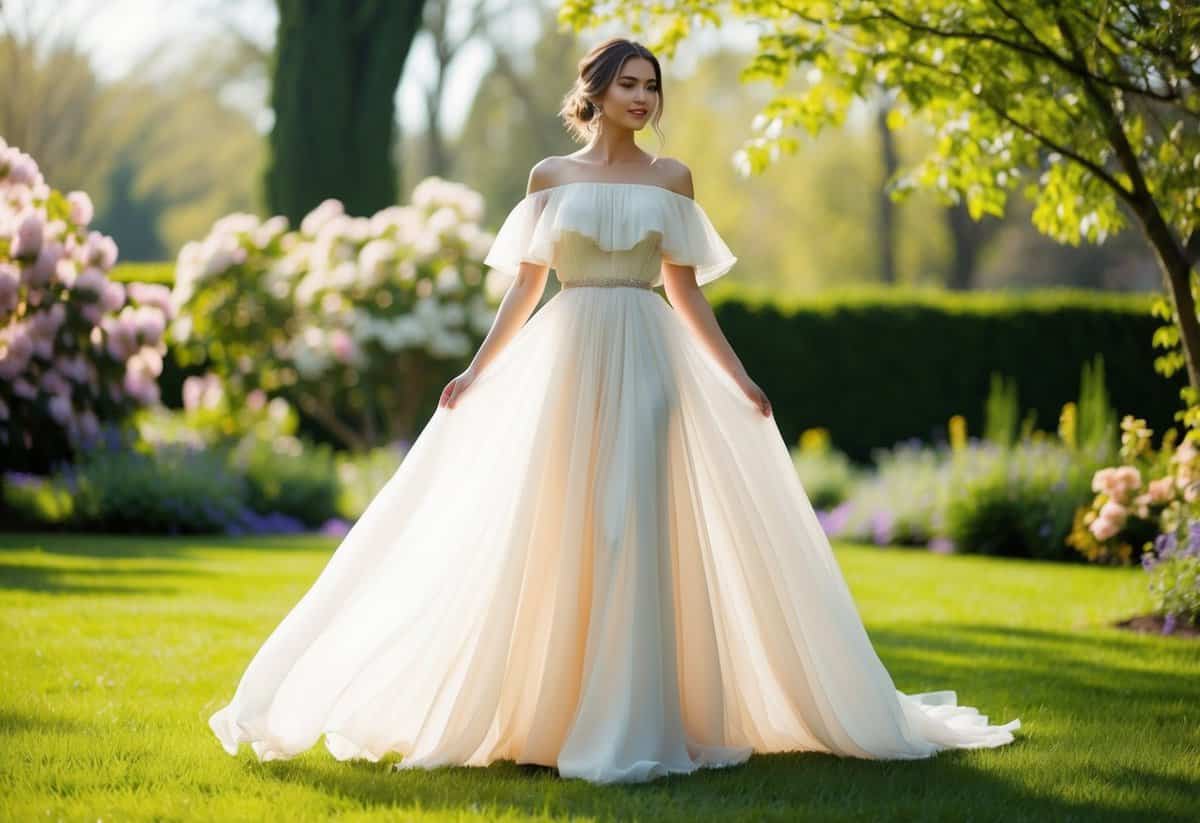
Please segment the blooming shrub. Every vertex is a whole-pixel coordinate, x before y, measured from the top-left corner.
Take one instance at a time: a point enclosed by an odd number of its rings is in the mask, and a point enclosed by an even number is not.
[[[119,254],[114,239],[88,228],[93,216],[93,206],[85,191],[62,193],[49,187],[33,158],[0,140],[0,445],[5,465],[41,468],[99,441],[102,421],[122,422],[133,409],[159,402],[158,380],[166,347],[164,329],[173,316],[166,286],[144,283],[121,284],[107,277]]]
[[[1152,433],[1143,420],[1127,415],[1122,421],[1121,465],[1102,468],[1094,474],[1092,488],[1097,493],[1090,505],[1078,509],[1070,541],[1074,548],[1094,562],[1131,562],[1134,555],[1140,555],[1141,564],[1150,577],[1149,585],[1156,614],[1164,618],[1163,633],[1171,633],[1180,619],[1196,626],[1200,621],[1200,451],[1196,444],[1200,431],[1190,428],[1176,448],[1176,430],[1172,428],[1163,433],[1158,450],[1152,448]],[[1187,415],[1187,420],[1196,420],[1196,415]]]
[[[370,217],[348,217],[338,200],[326,200],[307,215],[297,231],[289,231],[285,217],[262,220],[246,213],[222,217],[203,241],[186,244],[179,255],[172,301],[180,314],[170,333],[185,348],[185,362],[205,361],[221,376],[236,405],[254,389],[286,398],[350,447],[359,450],[410,435],[421,405],[441,390],[448,367],[463,365],[490,327],[495,313],[488,308],[482,259],[494,238],[478,226],[484,201],[478,193],[458,184],[430,177],[415,187],[411,205],[389,207]]]
[[[855,481],[856,473],[848,457],[833,447],[827,430],[822,428],[809,428],[802,433],[796,448],[791,451],[792,460],[802,484],[815,509],[829,509],[839,504],[848,496]]]

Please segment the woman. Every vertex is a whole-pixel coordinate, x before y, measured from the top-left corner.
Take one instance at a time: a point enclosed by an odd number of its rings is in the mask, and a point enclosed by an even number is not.
[[[924,758],[944,749],[999,746],[1012,741],[1018,720],[994,727],[974,708],[957,705],[954,691],[901,694],[873,650],[825,535],[796,474],[766,398],[727,343],[699,286],[727,272],[737,261],[695,200],[688,168],[676,160],[649,157],[635,145],[634,133],[663,114],[661,74],[657,59],[640,44],[614,37],[587,54],[562,111],[567,124],[588,145],[576,154],[542,160],[530,173],[527,194],[506,217],[484,262],[511,281],[492,328],[469,367],[446,386],[437,409],[400,466],[347,535],[319,577],[255,655],[230,702],[209,723],[231,755],[246,741],[262,760],[291,757],[324,739],[338,759],[402,754],[396,768],[487,764],[499,758],[556,767],[561,775],[599,782],[631,782],[745,761],[752,753],[803,750],[874,759]],[[563,288],[531,317],[553,266]],[[651,289],[662,284],[670,305]]]

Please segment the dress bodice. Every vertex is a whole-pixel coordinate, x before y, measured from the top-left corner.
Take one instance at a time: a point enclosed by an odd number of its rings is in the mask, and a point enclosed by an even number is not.
[[[698,284],[702,285],[726,273],[737,261],[695,199],[656,185],[621,182],[575,181],[529,193],[509,212],[483,262],[503,276],[515,279],[521,260],[550,266],[564,286],[581,284],[661,286],[661,264],[664,259],[678,265],[694,265]]]

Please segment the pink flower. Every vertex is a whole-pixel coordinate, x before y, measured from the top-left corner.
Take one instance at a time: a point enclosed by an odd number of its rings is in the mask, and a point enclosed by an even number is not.
[[[1119,532],[1120,526],[1114,521],[1108,518],[1102,517],[1098,517],[1090,524],[1089,529],[1095,538],[1100,541],[1108,540]]]
[[[89,300],[98,300],[101,296],[108,280],[102,271],[96,268],[88,267],[81,272],[75,279],[73,287],[74,292],[87,293]]]
[[[79,429],[85,443],[90,443],[97,439],[100,429],[98,420],[92,409],[87,409],[78,418]]]
[[[12,392],[17,396],[27,399],[34,399],[37,395],[37,390],[35,386],[23,377],[17,377],[11,384]]]
[[[265,392],[260,388],[256,388],[247,394],[246,403],[247,407],[254,411],[260,411],[266,406],[267,396]]]
[[[7,181],[11,184],[23,184],[32,186],[41,180],[41,175],[36,162],[31,156],[20,151],[14,147],[10,147],[6,157],[0,153],[0,168],[8,164]]]
[[[330,336],[330,343],[331,349],[336,359],[343,363],[349,362],[352,358],[355,352],[355,347],[354,342],[346,331],[342,329],[335,329]]]
[[[155,307],[147,305],[142,305],[135,308],[134,320],[138,335],[143,342],[148,345],[155,345],[160,341],[165,330],[165,319],[162,311]]]
[[[104,235],[97,231],[90,231],[82,249],[84,262],[89,265],[95,265],[105,271],[110,270],[117,260],[118,252],[115,242],[111,237]]]
[[[24,259],[31,260],[36,258],[42,246],[45,221],[42,215],[37,212],[28,212],[21,219],[13,236],[10,251],[10,256],[15,259]]]
[[[69,193],[66,198],[70,208],[70,220],[77,226],[86,228],[93,218],[94,214],[94,209],[92,201],[86,192],[77,190]]]
[[[49,284],[55,272],[58,262],[64,255],[64,249],[62,244],[55,241],[45,239],[35,261],[30,268],[29,282],[34,285],[43,286]]]
[[[59,424],[65,426],[71,418],[74,411],[69,397],[62,394],[55,394],[49,399],[48,406],[48,410],[51,417]]]
[[[100,298],[100,304],[103,311],[110,312],[116,311],[125,305],[125,289],[124,284],[111,280],[107,280],[103,287]]]
[[[1106,518],[1112,520],[1119,526],[1124,525],[1128,514],[1126,507],[1117,502],[1111,500],[1103,505],[1099,511],[1099,518]]]
[[[1171,500],[1173,493],[1173,485],[1171,476],[1166,476],[1150,482],[1148,490],[1149,503],[1159,505],[1167,503]]]

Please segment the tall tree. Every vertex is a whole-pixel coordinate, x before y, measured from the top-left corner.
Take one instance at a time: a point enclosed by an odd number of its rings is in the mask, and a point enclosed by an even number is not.
[[[269,139],[270,155],[263,187],[270,212],[287,216],[294,225],[320,201],[334,196],[342,201],[348,214],[368,215],[397,201],[397,176],[392,150],[396,130],[395,95],[403,67],[422,20],[423,0],[278,0],[279,20],[270,100],[276,118]]]
[[[842,122],[848,103],[877,84],[899,91],[892,126],[914,113],[933,125],[938,138],[930,155],[906,177],[898,195],[918,186],[942,193],[949,202],[964,200],[973,218],[1002,214],[1009,194],[1027,177],[1024,194],[1038,203],[1032,217],[1039,230],[1063,242],[1100,241],[1122,228],[1131,214],[1159,261],[1190,380],[1184,397],[1200,401],[1200,325],[1192,292],[1195,261],[1189,252],[1200,223],[1200,9],[1196,4],[1147,0],[1076,0],[1070,3],[1044,3],[1039,0],[750,0],[732,5],[732,13],[765,24],[756,55],[741,77],[785,83],[795,68],[806,67],[811,82],[799,92],[782,92],[762,112],[775,133],[747,142],[742,161],[756,173],[799,145],[782,127],[804,127],[814,133]],[[650,43],[668,56],[696,21],[720,23],[717,0],[680,0],[668,8],[658,3],[566,0],[559,17],[578,29],[613,19],[628,20],[636,33],[650,23],[664,33]]]

